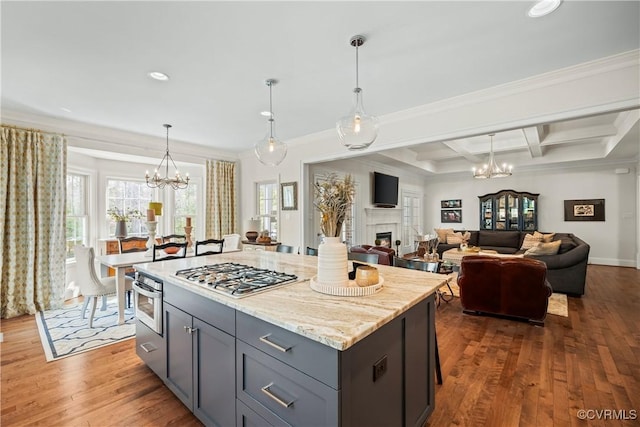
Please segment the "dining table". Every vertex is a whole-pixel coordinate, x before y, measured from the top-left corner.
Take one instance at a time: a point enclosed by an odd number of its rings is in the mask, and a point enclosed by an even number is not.
[[[136,264],[146,263],[152,261],[152,257],[147,254],[147,252],[131,252],[129,253],[102,255],[96,257],[100,264],[104,266],[113,268],[115,270],[116,282],[116,292],[118,312],[118,324],[124,324],[125,292],[125,271]]]

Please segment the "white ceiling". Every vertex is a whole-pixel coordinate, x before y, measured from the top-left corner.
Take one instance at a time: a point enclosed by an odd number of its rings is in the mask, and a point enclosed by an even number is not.
[[[272,92],[278,137],[284,141],[335,127],[335,121],[350,110],[355,77],[355,50],[347,41],[357,33],[368,37],[360,52],[360,80],[367,112],[379,116],[639,48],[640,44],[640,1],[565,1],[555,13],[537,20],[526,17],[532,1],[415,2],[166,2],[162,1],[62,2],[2,2],[2,110],[55,117],[164,138],[163,122],[173,124],[169,138],[237,153],[250,148],[267,133],[266,119],[259,114],[268,108],[267,77],[280,80]],[[605,142],[618,139],[614,154],[626,158],[638,155],[638,124],[624,130],[625,115],[610,114],[599,117],[516,130],[495,135],[494,150],[537,163],[555,151],[601,149]],[[417,168],[421,162],[437,162],[439,172],[448,172],[485,161],[490,139],[485,135],[383,152],[372,157],[390,164],[404,162],[401,150],[411,150]],[[147,78],[149,71],[163,71],[171,77],[167,83]]]

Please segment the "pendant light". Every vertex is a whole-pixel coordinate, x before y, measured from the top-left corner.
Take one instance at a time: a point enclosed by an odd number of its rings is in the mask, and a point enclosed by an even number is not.
[[[156,169],[153,176],[150,176],[148,171],[146,171],[145,175],[147,186],[151,188],[159,188],[161,189],[168,185],[175,190],[188,188],[189,178],[188,172],[184,178],[183,178],[179,172],[176,165],[169,152],[169,130],[172,126],[169,124],[162,124],[166,129],[166,152],[159,165]],[[174,177],[169,177],[168,173],[169,171],[169,161],[173,164],[175,171]],[[159,173],[165,161],[165,176],[161,177]]]
[[[274,134],[274,118],[272,106],[272,86],[278,83],[276,79],[269,79],[264,82],[269,88],[269,131],[264,139],[255,144],[254,151],[259,161],[265,165],[270,166],[275,166],[281,163],[285,157],[287,152],[287,146],[282,142],[278,140]]]
[[[348,115],[338,120],[336,127],[341,143],[350,150],[359,150],[367,148],[375,141],[378,131],[378,119],[365,113],[362,100],[362,90],[359,86],[358,73],[358,48],[363,45],[365,41],[365,36],[357,35],[350,38],[350,45],[356,48],[356,86],[354,90],[354,106]]]
[[[505,163],[500,168],[495,161],[493,149],[493,138],[496,134],[490,134],[491,141],[490,144],[490,152],[489,163],[484,165],[480,168],[473,168],[473,177],[477,179],[498,178],[510,176],[512,175],[512,166]]]

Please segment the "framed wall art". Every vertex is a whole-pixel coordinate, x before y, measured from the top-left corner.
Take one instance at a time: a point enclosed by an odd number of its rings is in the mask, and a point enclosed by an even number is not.
[[[441,209],[441,223],[462,223],[462,209]]]
[[[586,199],[582,200],[564,200],[564,221],[605,221],[605,199]]]
[[[297,210],[297,182],[290,182],[286,183],[281,183],[281,202],[282,210]]]
[[[462,206],[462,200],[460,199],[452,199],[448,200],[441,200],[441,208],[444,209],[460,209]]]

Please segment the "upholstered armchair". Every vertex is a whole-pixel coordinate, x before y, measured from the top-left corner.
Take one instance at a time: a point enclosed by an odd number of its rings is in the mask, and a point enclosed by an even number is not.
[[[395,250],[391,248],[380,246],[362,245],[357,246],[352,246],[349,251],[355,253],[359,253],[378,254],[378,264],[385,265],[393,265],[393,258],[395,255]]]
[[[549,297],[552,293],[552,289],[546,278],[547,269],[545,263],[534,259],[526,258],[502,258],[487,256],[467,256],[462,259],[458,280],[461,302],[464,312],[468,314],[477,314],[488,313],[526,319],[534,324],[543,325],[546,315]]]

